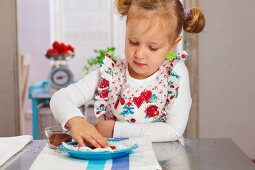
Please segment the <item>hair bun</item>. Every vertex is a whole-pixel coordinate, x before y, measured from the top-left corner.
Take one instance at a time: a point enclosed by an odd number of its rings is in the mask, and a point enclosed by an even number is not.
[[[199,8],[192,8],[189,12],[184,21],[183,29],[187,32],[192,33],[197,33],[201,32],[204,28],[205,24],[205,18],[202,12]]]
[[[127,14],[129,10],[129,8],[131,4],[132,0],[115,0],[116,6],[119,13],[124,16],[127,15]]]

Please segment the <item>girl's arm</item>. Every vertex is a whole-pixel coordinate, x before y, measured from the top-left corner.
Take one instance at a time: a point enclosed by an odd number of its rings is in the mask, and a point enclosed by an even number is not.
[[[100,70],[96,70],[91,73],[78,82],[56,92],[53,96],[50,102],[50,106],[54,116],[57,121],[61,123],[62,127],[69,129],[69,131],[73,139],[81,146],[87,145],[91,145],[97,148],[104,147],[108,146],[107,141],[97,130],[94,126],[87,122],[83,114],[78,108],[79,107],[87,102],[93,98],[94,92],[97,86],[98,82],[98,71]]]
[[[98,83],[99,77],[99,69],[96,69],[77,82],[68,86],[68,87],[61,89],[54,94],[51,99],[50,103],[50,107],[53,113],[55,119],[60,123],[64,128],[68,120],[74,117],[80,117],[85,118],[83,114],[78,107],[82,106],[83,105],[87,102],[93,99],[94,93]]]
[[[171,108],[168,112],[168,119],[166,123],[160,122],[144,124],[134,124],[126,122],[116,122],[115,124],[113,137],[121,137],[144,136],[150,136],[153,142],[172,141],[179,140],[182,136],[186,127],[189,115],[189,113],[192,101],[190,92],[189,77],[187,68],[184,63],[180,63],[175,67],[175,72],[181,77],[179,85],[179,91],[178,98],[176,98],[174,103]]]

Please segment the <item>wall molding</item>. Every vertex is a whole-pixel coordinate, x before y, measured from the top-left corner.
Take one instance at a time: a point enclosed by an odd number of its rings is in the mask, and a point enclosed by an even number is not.
[[[1,39],[0,46],[1,55],[0,60],[0,75],[1,79],[0,88],[0,132],[0,136],[12,136],[20,134],[20,100],[21,95],[19,73],[20,75],[20,59],[18,56],[18,47],[17,24],[17,0],[0,0],[0,18],[1,28],[0,35]]]
[[[190,58],[186,64],[188,68],[189,72],[190,80],[190,86],[191,90],[192,102],[189,119],[186,130],[185,135],[185,137],[190,138],[198,138],[199,136],[199,100],[198,75],[199,72],[198,67],[199,67],[198,62],[198,35],[196,34],[192,34],[184,33],[184,48],[187,52],[189,54]],[[184,6],[186,9],[190,9],[193,7],[197,7],[198,5],[198,0],[184,0]]]

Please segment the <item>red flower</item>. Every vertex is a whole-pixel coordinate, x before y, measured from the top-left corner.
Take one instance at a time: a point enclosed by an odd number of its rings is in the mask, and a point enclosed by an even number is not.
[[[172,100],[174,97],[175,96],[170,96],[170,100]]]
[[[108,120],[108,116],[107,118],[106,114],[103,115],[104,119],[104,120]]]
[[[145,91],[144,90],[141,94],[141,96],[148,104],[148,102],[150,99],[152,95],[152,92],[149,90]]]
[[[102,98],[104,98],[108,97],[108,95],[109,91],[105,90],[103,90],[100,94],[101,99]]]
[[[120,100],[118,98],[114,106],[115,109],[117,109],[118,105]]]
[[[121,106],[122,105],[126,104],[125,103],[125,100],[122,96],[120,99]]]
[[[131,123],[135,123],[136,121],[136,119],[132,118],[130,120]]]
[[[159,115],[158,107],[155,105],[150,105],[150,106],[146,108],[145,113],[146,111],[146,114],[149,118],[154,117]]]
[[[186,58],[186,55],[184,54],[181,55],[182,58]]]
[[[99,87],[101,88],[105,88],[109,86],[109,81],[105,79],[103,79],[100,83]]]
[[[114,114],[113,116],[113,120],[116,121],[117,121],[117,118]]]

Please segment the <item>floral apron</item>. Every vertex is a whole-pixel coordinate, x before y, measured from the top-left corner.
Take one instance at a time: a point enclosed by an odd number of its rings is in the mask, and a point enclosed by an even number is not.
[[[169,60],[165,60],[156,73],[156,81],[146,87],[128,88],[126,86],[126,79],[127,63],[126,59],[115,61],[107,54],[104,60],[100,65],[101,80],[95,92],[95,102],[94,106],[95,116],[98,117],[103,116],[106,121],[110,119],[117,120],[123,122],[140,123],[165,122],[167,118],[167,114],[171,108],[174,101],[174,99],[178,97],[178,90],[179,86],[180,76],[173,71],[175,66],[178,62],[182,62],[188,59],[187,53],[184,51],[177,54],[177,57],[171,61]]]

